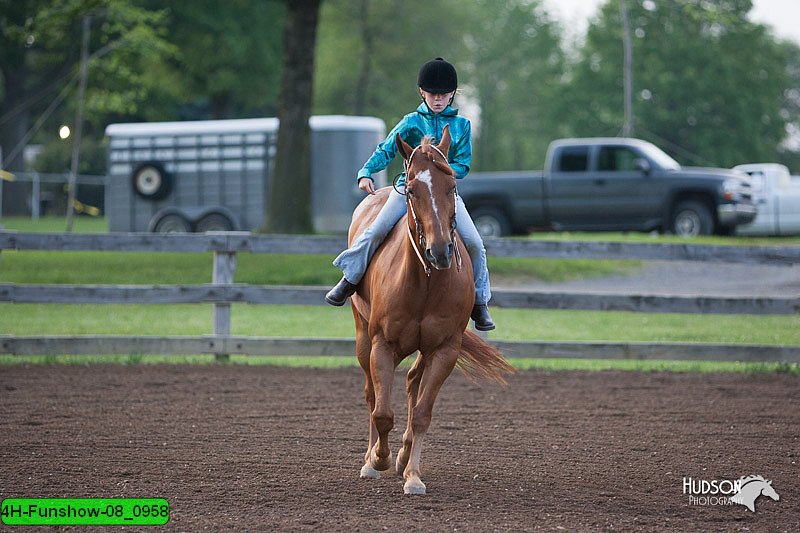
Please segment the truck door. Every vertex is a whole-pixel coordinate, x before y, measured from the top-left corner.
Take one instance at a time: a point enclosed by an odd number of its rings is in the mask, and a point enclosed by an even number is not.
[[[636,166],[636,160],[644,157],[636,149],[628,146],[598,146],[597,163],[597,171],[593,173],[591,182],[592,193],[603,206],[602,213],[598,219],[598,223],[609,229],[621,229],[630,228],[649,229],[661,219],[663,193],[658,189],[661,181]]]
[[[547,198],[550,221],[558,229],[579,229],[590,228],[602,217],[605,207],[604,202],[596,198],[590,172],[590,146],[563,146],[558,149],[550,163],[550,169],[547,181],[548,192]]]

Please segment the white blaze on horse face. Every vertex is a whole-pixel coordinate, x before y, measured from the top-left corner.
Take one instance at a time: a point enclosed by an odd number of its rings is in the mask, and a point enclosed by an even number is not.
[[[429,190],[430,195],[432,204],[432,208],[434,213],[434,218],[442,229],[441,222],[438,212],[438,207],[436,203],[436,199],[434,195],[433,190],[432,176],[429,170],[425,169],[417,175],[415,179],[421,182],[426,184]]]

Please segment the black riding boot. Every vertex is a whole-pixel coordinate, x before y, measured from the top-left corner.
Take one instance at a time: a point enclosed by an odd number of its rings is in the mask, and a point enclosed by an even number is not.
[[[486,304],[475,304],[472,311],[471,316],[475,323],[475,329],[482,331],[489,331],[495,329],[495,325],[490,315]]]
[[[349,296],[355,293],[356,289],[356,285],[352,284],[343,276],[342,279],[326,294],[325,299],[328,304],[335,306],[343,306]]]

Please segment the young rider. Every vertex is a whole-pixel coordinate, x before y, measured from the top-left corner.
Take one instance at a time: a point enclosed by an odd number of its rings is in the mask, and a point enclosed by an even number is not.
[[[413,146],[419,145],[424,136],[431,136],[439,143],[444,126],[449,124],[452,141],[448,155],[448,160],[458,179],[463,179],[469,171],[472,156],[471,125],[469,120],[458,115],[457,110],[451,107],[457,87],[457,73],[452,64],[438,57],[423,64],[418,74],[418,88],[422,102],[416,110],[402,118],[359,171],[357,180],[359,188],[369,194],[375,194],[374,182],[370,175],[386,168],[396,154],[395,134],[399,133],[402,139]],[[374,253],[394,226],[406,213],[405,197],[393,189],[385,204],[371,225],[345,250],[332,263],[342,270],[344,275],[338,284],[329,291],[324,299],[333,306],[342,306],[348,297],[355,293],[356,286],[361,280]],[[491,292],[483,242],[460,197],[457,197],[456,222],[459,233],[470,256],[473,268],[476,292],[475,303],[471,316],[478,330],[487,331],[495,328],[487,307]],[[403,176],[397,187],[405,186]]]

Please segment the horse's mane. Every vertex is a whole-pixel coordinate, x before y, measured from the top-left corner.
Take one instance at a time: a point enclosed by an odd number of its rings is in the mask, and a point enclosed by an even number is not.
[[[767,483],[771,483],[769,481],[765,479],[762,475],[751,475],[749,476],[740,478],[741,485],[743,486],[751,482],[755,481],[759,481]]]

